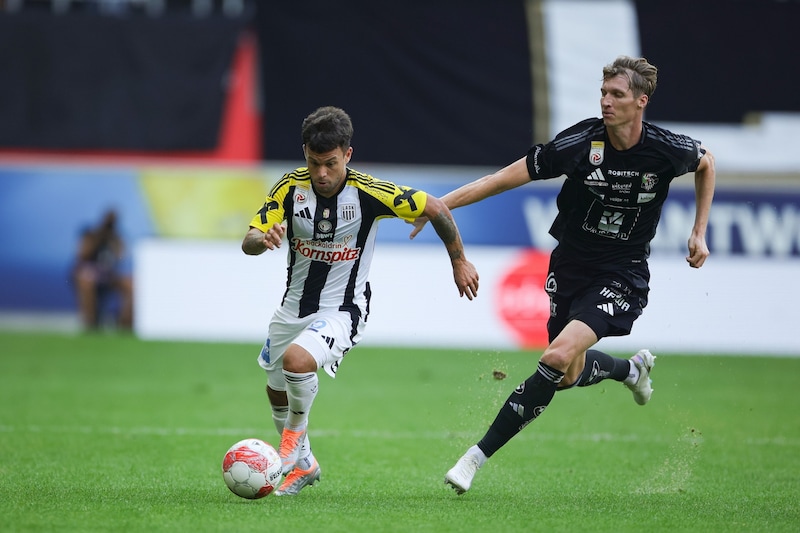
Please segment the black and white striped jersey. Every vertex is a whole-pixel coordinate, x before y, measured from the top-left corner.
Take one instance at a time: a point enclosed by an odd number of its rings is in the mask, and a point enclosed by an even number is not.
[[[344,187],[335,197],[327,198],[315,195],[308,169],[303,167],[286,174],[271,189],[263,205],[249,225],[266,232],[275,223],[286,223],[286,238],[288,242],[286,290],[281,305],[294,316],[304,317],[321,310],[335,309],[354,313],[366,320],[370,295],[368,277],[377,232],[378,222],[381,218],[396,217],[412,220],[420,216],[426,206],[427,196],[425,192],[394,184],[348,168]]]
[[[551,235],[557,239],[562,250],[574,254],[577,260],[599,267],[642,263],[649,255],[650,242],[655,235],[662,208],[671,182],[676,177],[696,170],[704,153],[699,141],[644,122],[642,138],[636,146],[624,151],[617,151],[609,142],[602,119],[595,118],[585,120],[561,132],[550,143],[534,145],[528,152],[527,165],[532,180],[549,179],[565,175],[566,179],[557,198],[558,214],[550,230]]]

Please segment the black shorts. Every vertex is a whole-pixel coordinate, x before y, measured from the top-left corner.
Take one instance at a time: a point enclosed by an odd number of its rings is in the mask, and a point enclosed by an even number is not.
[[[551,315],[547,326],[550,343],[560,333],[569,321],[577,319],[587,324],[595,333],[599,339],[608,336],[627,336],[631,331],[633,323],[641,314],[648,301],[650,272],[646,262],[632,267],[628,266],[612,270],[596,267],[577,262],[561,253],[556,249],[551,256],[548,276],[546,282],[545,289],[550,298],[550,309]]]

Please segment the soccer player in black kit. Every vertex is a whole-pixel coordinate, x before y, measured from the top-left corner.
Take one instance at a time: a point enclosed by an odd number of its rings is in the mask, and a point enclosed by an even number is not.
[[[622,382],[632,391],[636,404],[645,405],[652,395],[650,375],[656,357],[644,349],[629,359],[616,358],[592,348],[602,337],[627,335],[648,302],[649,250],[672,179],[694,171],[696,210],[694,224],[689,237],[687,261],[692,268],[700,268],[709,255],[705,234],[715,185],[714,157],[700,142],[643,121],[643,114],[657,84],[657,68],[644,59],[622,56],[604,68],[600,103],[603,118],[589,118],[563,131],[550,142],[533,146],[525,156],[499,171],[458,188],[441,198],[450,209],[470,204],[536,180],[567,176],[557,199],[558,214],[549,231],[559,241],[551,256],[545,290],[550,297],[549,344],[541,356],[536,371],[510,394],[483,438],[468,450],[446,474],[445,480],[459,495],[469,490],[477,470],[497,451],[545,410],[558,390],[594,385],[607,378]],[[412,238],[424,227],[425,219],[416,220]]]

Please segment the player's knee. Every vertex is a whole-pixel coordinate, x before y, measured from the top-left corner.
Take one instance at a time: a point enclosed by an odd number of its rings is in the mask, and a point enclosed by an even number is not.
[[[315,372],[317,369],[317,362],[311,354],[303,348],[293,343],[286,351],[283,357],[283,369],[290,372],[299,373]]]
[[[572,353],[566,349],[555,347],[551,346],[547,348],[540,359],[540,361],[553,368],[566,373],[573,361],[574,357]]]

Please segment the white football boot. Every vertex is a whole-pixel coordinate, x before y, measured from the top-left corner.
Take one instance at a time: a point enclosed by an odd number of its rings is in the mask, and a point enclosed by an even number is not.
[[[640,405],[644,405],[650,400],[653,390],[651,384],[650,374],[655,364],[656,356],[652,355],[648,349],[642,349],[630,359],[639,371],[639,379],[633,384],[625,384],[626,387],[632,391],[635,402]]]

